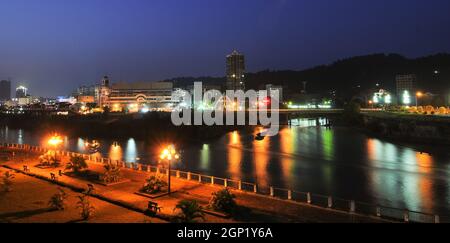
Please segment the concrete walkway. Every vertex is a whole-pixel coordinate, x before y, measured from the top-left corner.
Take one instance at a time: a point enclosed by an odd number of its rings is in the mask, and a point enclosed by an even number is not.
[[[306,204],[272,198],[265,196],[233,190],[238,205],[246,209],[238,218],[230,219],[208,214],[205,215],[205,222],[221,223],[244,222],[276,222],[280,223],[293,222],[381,222],[388,222],[377,218],[358,215],[354,215],[343,212],[316,207]],[[218,186],[208,185],[176,178],[172,176],[172,190],[174,193],[169,196],[163,196],[155,199],[151,199],[141,196],[135,194],[142,186],[151,173],[124,169],[122,171],[123,177],[132,181],[125,183],[112,186],[104,186],[99,184],[95,184],[95,193],[105,200],[117,202],[117,205],[128,205],[137,212],[145,210],[149,200],[158,203],[162,208],[159,221],[154,222],[164,221],[177,213],[174,209],[179,200],[188,199],[194,199],[198,201],[200,205],[207,206],[213,192],[223,189]],[[17,150],[15,150],[16,154],[15,158],[9,161],[0,163],[4,166],[18,170],[23,170],[24,165],[28,166],[30,173],[50,178],[50,173],[56,173],[64,167],[53,169],[41,169],[34,166],[38,164],[38,154]],[[87,187],[87,181],[63,175],[57,178],[58,181],[81,189]],[[89,170],[100,172],[104,171],[103,166],[98,164],[89,163]],[[65,157],[62,162],[67,162],[69,158]]]
[[[93,217],[87,221],[81,220],[80,212],[76,205],[78,198],[81,194],[66,188],[62,188],[67,194],[66,209],[62,211],[51,210],[47,204],[51,196],[58,192],[57,185],[22,174],[12,172],[16,175],[13,180],[12,191],[7,193],[0,193],[0,222],[5,223],[75,223],[79,222],[100,223],[164,223],[165,221],[155,218],[151,218],[140,213],[135,212],[92,197],[90,198],[90,202],[95,208]],[[9,170],[0,167],[0,175]]]

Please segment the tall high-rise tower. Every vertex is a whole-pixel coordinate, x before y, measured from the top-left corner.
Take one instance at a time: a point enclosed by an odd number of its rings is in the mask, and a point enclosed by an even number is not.
[[[397,97],[399,102],[399,104],[409,105],[411,102],[410,97],[415,95],[415,85],[417,81],[417,76],[414,74],[408,74],[406,75],[398,75],[397,74],[396,79]]]
[[[11,99],[11,82],[6,80],[2,80],[1,82],[0,80],[0,101],[6,101]]]
[[[227,62],[226,69],[227,74],[226,89],[229,90],[245,90],[245,58],[243,54],[241,54],[235,50],[231,54],[226,57]]]

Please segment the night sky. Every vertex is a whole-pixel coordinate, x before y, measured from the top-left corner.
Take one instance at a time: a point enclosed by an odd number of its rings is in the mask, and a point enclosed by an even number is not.
[[[445,0],[139,0],[0,0],[0,79],[12,78],[14,87],[19,83],[28,85],[32,95],[45,96],[65,95],[81,84],[92,84],[108,73],[113,80],[135,81],[139,80],[156,81],[163,79],[184,76],[225,76],[225,55],[236,49],[246,54],[248,71],[254,72],[266,69],[302,69],[321,64],[326,64],[341,58],[381,52],[402,54],[409,57],[414,57],[442,52],[450,52],[450,1]]]

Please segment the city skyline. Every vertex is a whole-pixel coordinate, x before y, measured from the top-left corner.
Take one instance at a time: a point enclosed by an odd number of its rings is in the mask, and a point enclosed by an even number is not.
[[[179,1],[135,1],[128,3],[117,1],[78,1],[64,4],[50,0],[38,3],[4,0],[0,4],[5,13],[0,18],[0,27],[6,35],[0,42],[0,50],[4,57],[0,61],[0,79],[11,78],[14,87],[25,84],[34,93],[46,96],[64,94],[82,84],[88,84],[107,74],[115,80],[150,80],[155,81],[184,76],[225,76],[225,56],[235,49],[243,53],[247,60],[247,71],[254,72],[266,69],[279,70],[300,70],[332,62],[343,58],[374,53],[399,53],[408,57],[414,57],[443,52],[450,52],[450,34],[444,29],[450,18],[445,11],[449,6],[448,1],[386,1],[369,2],[351,1],[259,1],[230,1],[218,2],[191,1],[187,3]]]
[[[38,223],[67,224],[119,224],[126,237],[143,234],[167,240],[274,240],[304,238],[302,234],[283,225],[338,223],[365,224],[378,223],[431,224],[450,223],[450,30],[450,0],[64,0],[0,0],[0,199],[0,223],[7,225]],[[124,231],[124,225],[145,224],[146,231]],[[84,231],[71,234],[86,237]]]

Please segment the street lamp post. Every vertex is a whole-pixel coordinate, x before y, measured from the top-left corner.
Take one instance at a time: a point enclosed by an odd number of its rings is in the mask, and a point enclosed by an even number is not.
[[[176,152],[175,147],[174,145],[169,145],[168,147],[163,150],[160,156],[160,159],[164,161],[165,160],[167,160],[168,164],[168,194],[172,193],[171,192],[171,164],[172,160],[178,160],[180,157],[178,153]]]
[[[56,155],[56,150],[59,145],[63,142],[60,136],[56,134],[54,135],[49,139],[48,144],[53,147],[55,151],[54,150],[55,157]]]
[[[417,92],[415,97],[416,99],[416,108],[418,105],[418,99],[422,97],[423,95],[423,93],[419,91],[420,92]]]

